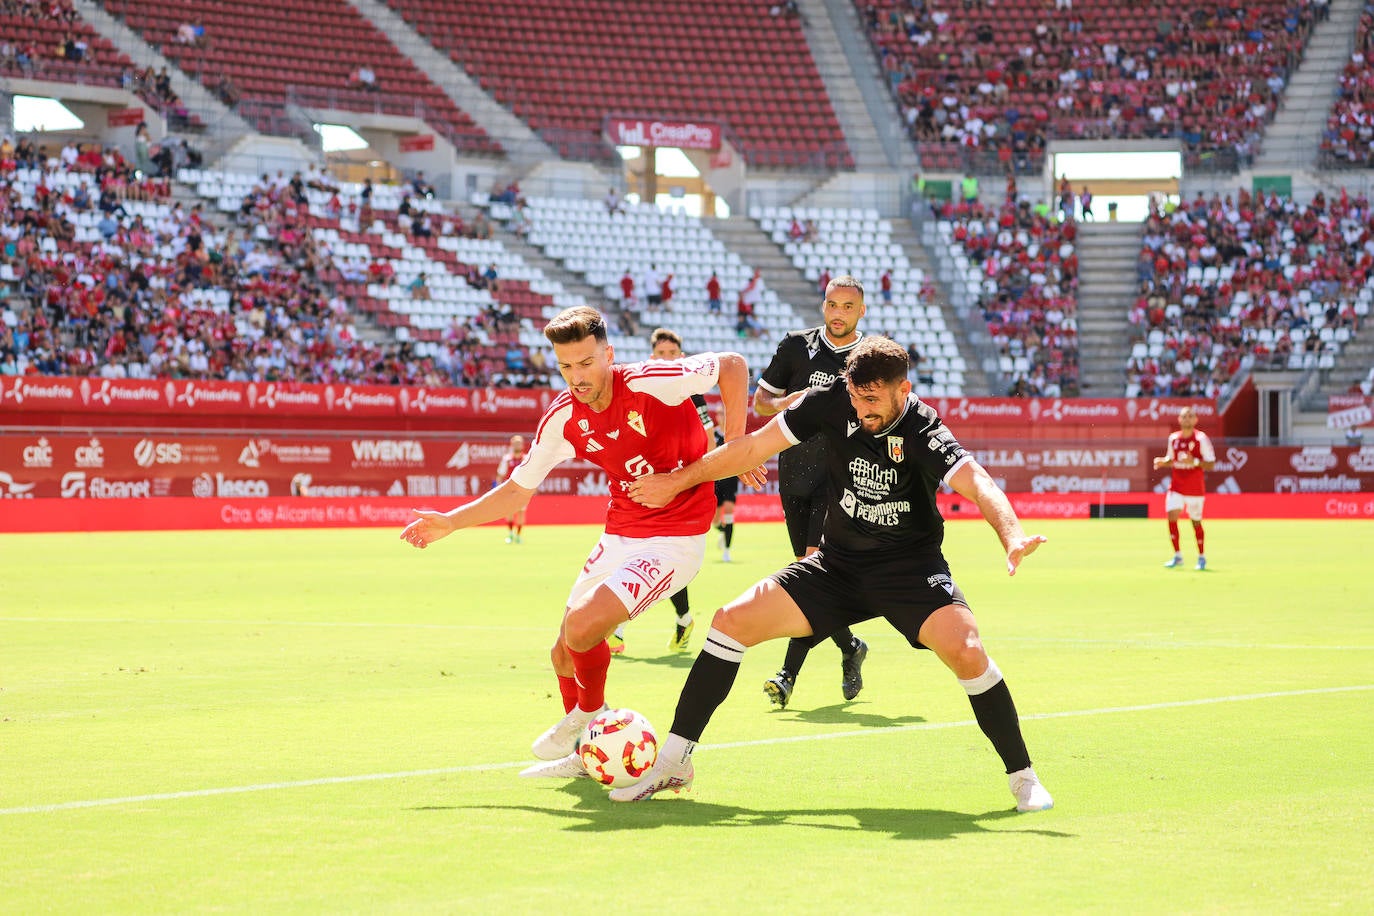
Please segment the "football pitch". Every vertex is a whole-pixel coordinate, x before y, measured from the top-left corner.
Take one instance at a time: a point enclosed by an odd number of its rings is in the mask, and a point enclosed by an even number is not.
[[[567,590],[599,531],[582,525],[527,528],[523,545],[504,545],[500,526],[462,532],[422,552],[402,544],[392,529],[0,536],[0,912],[861,912],[1370,912],[1374,886],[1368,850],[1374,838],[1374,522],[1208,521],[1208,572],[1192,571],[1191,530],[1183,524],[1185,569],[1162,570],[1170,550],[1163,521],[1027,522],[1051,540],[1009,579],[993,532],[979,521],[950,524],[945,551],[1017,702],[1031,756],[1057,807],[1017,815],[1000,766],[957,683],[929,652],[915,652],[882,620],[855,628],[871,645],[861,696],[842,702],[838,651],[828,643],[814,650],[786,711],[770,710],[761,686],[783,659],[781,641],[749,650],[734,690],[704,735],[692,792],[618,806],[592,781],[520,780],[534,737],[563,714],[547,656]],[[666,651],[674,617],[666,600],[629,627],[627,655],[613,661],[607,699],[640,710],[666,735],[679,691],[715,608],[782,564],[789,552],[781,525],[739,525],[729,565],[713,545],[690,595],[698,624],[688,656]]]

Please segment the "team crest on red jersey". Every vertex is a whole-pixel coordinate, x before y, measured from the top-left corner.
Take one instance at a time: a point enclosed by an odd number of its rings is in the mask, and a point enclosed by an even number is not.
[[[642,436],[647,436],[644,420],[643,416],[637,411],[631,409],[627,416],[627,424]]]
[[[904,446],[904,437],[898,436],[888,436],[887,439],[889,457],[896,463],[902,463],[905,457]]]

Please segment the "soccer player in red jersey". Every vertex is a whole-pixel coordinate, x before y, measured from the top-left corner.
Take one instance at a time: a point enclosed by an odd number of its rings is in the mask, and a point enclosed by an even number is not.
[[[533,742],[534,754],[547,762],[528,769],[521,775],[567,777],[585,774],[575,744],[586,724],[606,706],[604,693],[611,654],[605,638],[620,624],[686,585],[700,569],[715,508],[714,489],[708,481],[686,490],[661,509],[649,509],[630,499],[629,488],[636,478],[681,467],[705,455],[707,443],[692,395],[720,388],[725,440],[743,436],[748,402],[748,369],[744,358],[735,353],[705,353],[677,360],[615,365],[604,317],[594,308],[578,306],[560,312],[544,329],[568,388],[552,402],[541,420],[527,456],[506,481],[474,501],[446,513],[420,509],[400,537],[420,549],[460,529],[506,517],[528,501],[551,469],[564,460],[581,459],[597,465],[607,476],[610,499],[604,533],[586,561],[569,595],[551,655],[566,716]],[[762,486],[764,472],[758,468],[744,476],[749,485]]]
[[[498,486],[510,477],[523,459],[525,445],[524,436],[514,435],[509,439],[509,449],[500,459],[494,486]],[[522,544],[522,533],[526,515],[526,507],[522,506],[506,519],[508,531],[505,541],[508,544]]]
[[[1178,415],[1179,429],[1168,436],[1165,456],[1153,458],[1154,469],[1168,468],[1172,470],[1165,505],[1170,536],[1174,552],[1173,558],[1164,565],[1167,569],[1183,565],[1180,547],[1179,519],[1181,511],[1186,511],[1192,523],[1198,554],[1195,568],[1199,571],[1206,570],[1203,523],[1203,509],[1205,494],[1205,472],[1213,469],[1215,462],[1215,453],[1210,439],[1207,434],[1197,429],[1197,415],[1192,407],[1183,407]]]

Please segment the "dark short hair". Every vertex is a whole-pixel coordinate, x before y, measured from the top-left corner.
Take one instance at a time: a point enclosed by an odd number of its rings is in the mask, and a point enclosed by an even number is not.
[[[910,366],[909,355],[905,349],[889,338],[881,336],[865,336],[855,346],[846,359],[844,373],[850,384],[856,388],[866,388],[878,383],[891,384],[907,378]]]
[[[666,340],[672,342],[681,349],[682,345],[682,340],[679,334],[670,329],[660,327],[654,330],[650,336],[650,343],[652,348],[660,342]]]
[[[837,288],[849,288],[856,289],[862,299],[865,295],[864,287],[861,282],[855,277],[851,275],[841,275],[833,278],[828,282],[825,292],[826,297],[828,298],[831,290]]]
[[[588,337],[593,337],[600,343],[606,343],[608,339],[607,327],[603,314],[589,306],[576,306],[564,310],[548,322],[544,330],[545,337],[552,344],[566,344],[578,342]]]

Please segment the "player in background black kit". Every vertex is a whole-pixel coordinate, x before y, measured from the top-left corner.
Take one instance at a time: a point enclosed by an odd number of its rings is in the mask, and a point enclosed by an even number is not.
[[[630,498],[649,508],[666,505],[686,488],[745,471],[819,433],[828,443],[827,472],[832,494],[821,549],[755,584],[717,613],[681,692],[670,732],[661,743],[656,762],[638,783],[611,791],[612,801],[639,801],[666,789],[675,792],[691,786],[694,776],[692,753],[711,717],[730,692],[746,649],[768,639],[828,634],[840,627],[881,616],[916,649],[929,649],[950,669],[967,696],[977,722],[1003,764],[1018,811],[1040,811],[1054,803],[1033,769],[1009,687],[984,648],[975,618],[942,553],[944,524],[935,499],[942,482],[973,503],[999,536],[1009,576],[1046,538],[1025,533],[1008,498],[929,406],[912,394],[907,351],[886,337],[867,337],[851,351],[843,379],[811,391],[763,428],[712,451],[684,468],[635,480],[630,487]]]
[[[857,326],[866,311],[863,286],[856,278],[846,275],[833,278],[826,287],[822,309],[823,325],[793,332],[784,337],[759,381],[754,400],[754,411],[764,418],[775,415],[795,402],[809,388],[828,385],[842,374],[846,357],[864,336]],[[819,435],[778,455],[779,490],[794,557],[799,560],[816,551],[820,544],[828,496],[825,470],[826,444]],[[842,692],[846,701],[856,698],[863,686],[861,669],[869,647],[847,627],[840,627],[830,636],[842,652]],[[782,667],[763,687],[773,703],[785,709],[798,675],[815,640],[790,639]]]
[[[668,645],[670,651],[684,653],[689,650],[689,642],[695,623],[690,610],[688,588],[684,587],[669,597],[677,617],[674,634]],[[674,331],[659,327],[650,334],[651,359],[666,360],[675,360],[683,357],[681,337]],[[697,411],[707,437],[708,449],[724,443],[723,435],[713,421],[705,397],[694,394],[691,399]],[[612,655],[620,655],[625,653],[625,624],[620,624],[608,640]],[[718,502],[723,487],[737,486],[737,481],[717,481],[715,486]]]

